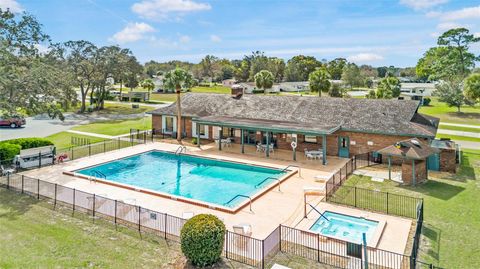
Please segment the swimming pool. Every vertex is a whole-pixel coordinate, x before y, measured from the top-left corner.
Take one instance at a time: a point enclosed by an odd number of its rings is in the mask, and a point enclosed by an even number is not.
[[[325,218],[321,216],[313,225],[310,229],[311,231],[318,232],[323,235],[359,244],[362,244],[362,234],[366,233],[367,242],[369,242],[375,232],[379,222],[361,218],[342,214],[329,211],[325,211],[323,214]]]
[[[93,176],[99,179],[134,187],[145,189],[178,197],[182,197],[217,205],[223,207],[234,208],[249,199],[238,195],[253,196],[264,188],[284,175],[284,171],[277,169],[210,159],[187,155],[178,155],[161,151],[150,151],[144,153],[75,171],[74,172],[88,177]]]

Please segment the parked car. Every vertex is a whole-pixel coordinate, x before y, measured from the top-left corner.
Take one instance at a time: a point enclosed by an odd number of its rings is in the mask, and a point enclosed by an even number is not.
[[[26,122],[25,118],[18,116],[15,116],[11,117],[0,117],[0,126],[8,126],[12,128],[20,127],[26,124]]]

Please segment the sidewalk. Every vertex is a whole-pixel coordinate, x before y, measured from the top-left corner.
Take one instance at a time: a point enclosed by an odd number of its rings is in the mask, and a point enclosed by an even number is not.
[[[452,126],[461,127],[472,128],[476,128],[480,129],[480,125],[472,125],[464,124],[448,123],[442,122],[440,123],[440,127],[441,129],[441,125]]]
[[[74,130],[65,130],[70,133],[74,133],[76,134],[89,136],[102,138],[107,139],[115,139],[119,137],[122,137],[130,135],[129,133],[115,136],[106,135],[102,134],[86,132]]]
[[[443,134],[460,136],[476,138],[480,138],[480,130],[479,128],[479,132],[472,132],[458,131],[452,130],[438,129],[438,133]]]

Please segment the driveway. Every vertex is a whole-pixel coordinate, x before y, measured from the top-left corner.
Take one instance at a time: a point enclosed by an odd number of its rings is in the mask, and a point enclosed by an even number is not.
[[[5,140],[18,138],[33,137],[44,137],[60,132],[67,130],[81,123],[81,120],[66,120],[63,122],[57,119],[35,119],[31,117],[26,118],[27,123],[24,127],[16,128],[0,127],[0,141]]]

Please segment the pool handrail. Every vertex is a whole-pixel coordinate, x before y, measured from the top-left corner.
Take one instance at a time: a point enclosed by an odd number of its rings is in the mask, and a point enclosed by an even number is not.
[[[281,182],[280,179],[273,177],[268,177],[264,179],[259,183],[255,185],[255,189],[256,188],[258,187],[266,181],[270,179],[274,179],[274,180],[278,181],[278,191],[281,192],[281,190],[280,186]]]
[[[237,195],[227,202],[223,204],[226,205],[227,205],[231,202],[239,197],[249,198],[247,199],[249,199],[249,203],[250,211],[253,212],[252,209],[252,201],[251,197],[246,195],[239,194]]]
[[[180,146],[176,149],[175,154],[176,155],[178,155],[182,153],[182,152],[186,153],[187,149],[185,146]]]
[[[287,166],[280,171],[284,172],[288,170],[288,168],[293,167],[297,168],[299,176],[299,177],[303,177],[301,175],[301,167],[297,165],[293,164],[291,164]]]
[[[106,175],[103,173],[97,170],[92,170],[92,176],[106,179]]]
[[[330,222],[330,220],[324,216],[325,215],[318,210],[312,205],[310,203],[306,203],[311,207],[312,207],[312,209],[316,211],[316,212],[320,214],[320,216],[324,218],[325,219]]]

